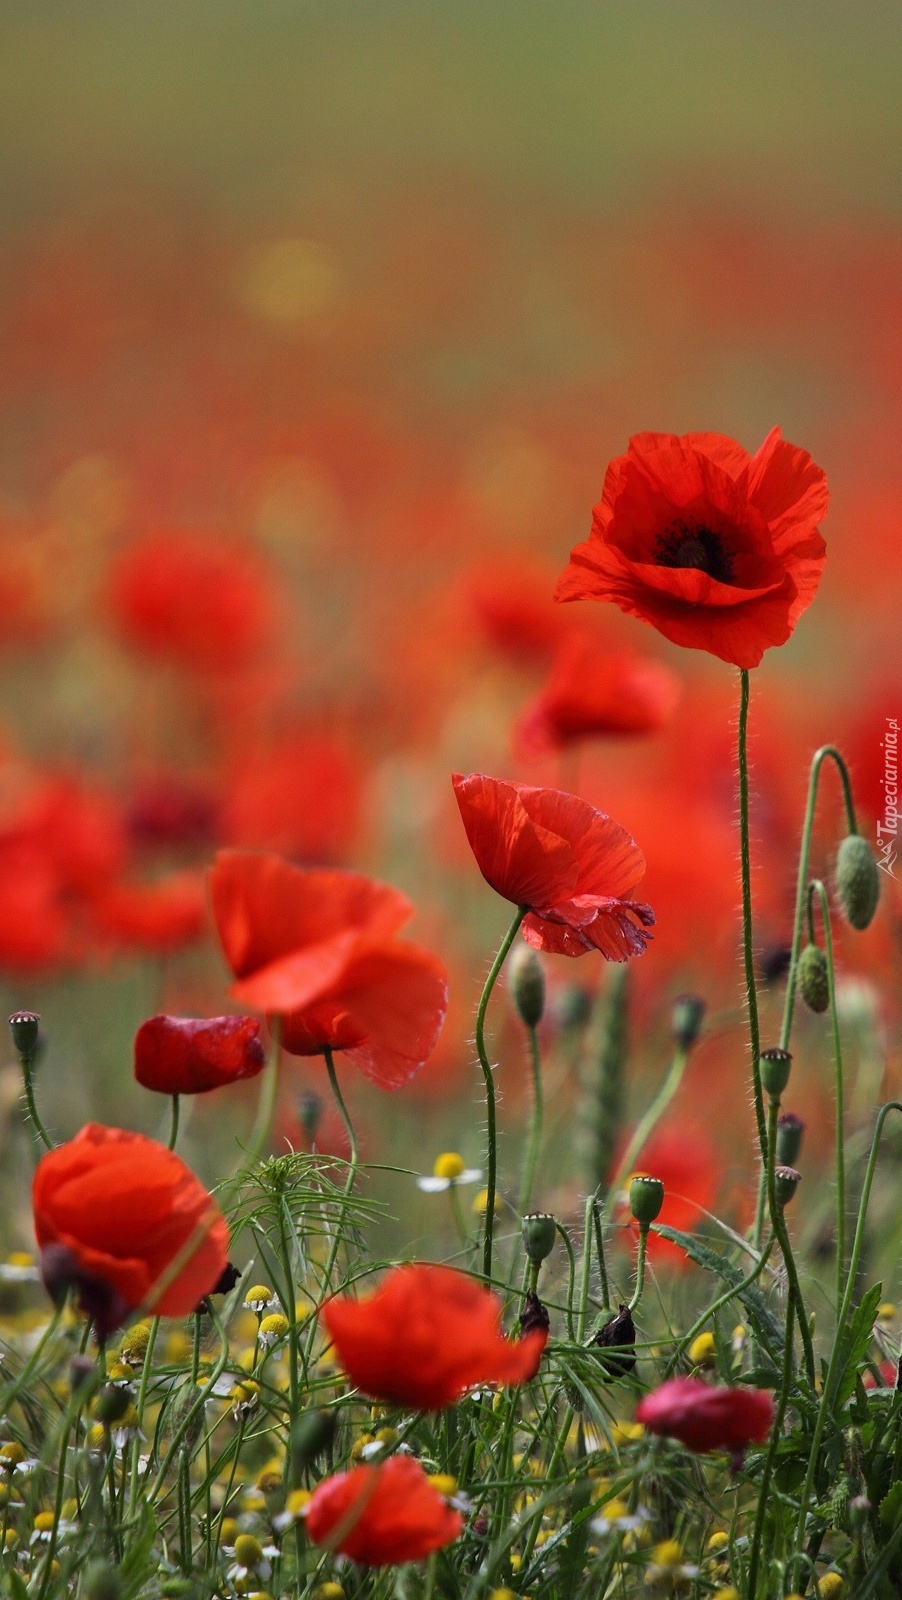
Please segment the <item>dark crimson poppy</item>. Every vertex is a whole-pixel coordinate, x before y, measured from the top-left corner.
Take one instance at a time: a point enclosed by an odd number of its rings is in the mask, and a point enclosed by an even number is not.
[[[305,1523],[308,1536],[314,1545],[325,1546],[365,1566],[379,1567],[419,1561],[459,1537],[464,1520],[433,1487],[420,1463],[408,1455],[395,1455],[380,1465],[365,1465],[323,1480],[315,1489],[307,1507]]]
[[[397,890],[355,873],[297,868],[275,856],[234,851],[219,852],[212,874],[213,909],[223,949],[237,981],[230,993],[243,1004],[281,1017],[282,1048],[296,1055],[321,1054],[325,1048],[345,1052],[362,1071],[382,1088],[396,1088],[409,1080],[430,1055],[448,1007],[444,965],[427,951],[394,935],[413,913],[410,903]]]
[[[361,1301],[340,1297],[328,1301],[321,1312],[339,1361],[354,1385],[369,1396],[423,1411],[437,1410],[456,1401],[470,1388],[481,1383],[517,1384],[535,1377],[547,1339],[547,1330],[539,1330],[513,1342],[501,1332],[502,1304],[492,1293],[466,1274],[441,1265],[419,1264],[393,1268],[373,1294]]]
[[[524,745],[560,749],[577,741],[595,736],[620,736],[653,732],[662,727],[674,708],[680,692],[677,678],[665,665],[652,659],[604,651],[592,639],[579,635],[570,637],[558,652],[545,687],[523,713],[517,729]]]
[[[773,1423],[775,1407],[772,1395],[768,1391],[739,1387],[713,1387],[699,1378],[681,1377],[670,1380],[642,1400],[636,1410],[636,1419],[653,1433],[675,1438],[695,1453],[728,1450],[737,1466],[748,1444],[764,1442]]]
[[[99,1336],[104,1338],[138,1309],[179,1317],[188,1315],[217,1284],[228,1262],[228,1227],[216,1203],[176,1153],[137,1133],[88,1123],[73,1140],[45,1153],[37,1166],[32,1191],[35,1231],[41,1254],[41,1274],[52,1297],[59,1298],[70,1288],[75,1288],[82,1308],[94,1321]]]
[[[643,953],[651,936],[643,930],[655,923],[654,911],[647,905],[624,897],[644,877],[645,857],[624,828],[580,798],[558,791],[510,783],[473,773],[466,778],[456,774],[452,780],[467,837],[484,878],[501,896],[530,911],[523,923],[523,937],[536,948],[575,957],[596,948],[609,960],[620,961]]]
[[[243,1016],[224,1016],[205,1019],[184,1018],[161,1014],[146,1020],[136,1033],[134,1044],[135,1077],[144,1087],[170,1095],[202,1093],[257,1075],[265,1065],[265,1053],[259,1037],[260,1025],[255,1018]]]
[[[825,475],[806,452],[786,442],[775,427],[753,457],[732,439],[716,434],[641,434],[631,438],[627,453],[610,463],[588,541],[576,547],[555,592],[557,600],[610,599],[626,612],[646,620],[676,644],[705,650],[743,669],[757,666],[766,648],[785,643],[816,592],[827,553],[817,525],[827,512],[828,493]]]

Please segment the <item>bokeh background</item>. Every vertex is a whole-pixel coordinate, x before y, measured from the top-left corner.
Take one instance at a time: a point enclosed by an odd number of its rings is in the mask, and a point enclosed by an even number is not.
[[[392,1097],[347,1083],[367,1159],[421,1168],[449,1144],[478,1162],[483,1132],[470,1030],[481,978],[508,916],[472,863],[450,793],[452,769],[575,788],[632,830],[649,860],[643,894],[659,912],[655,946],[632,970],[629,1105],[639,1108],[664,1067],[672,996],[689,988],[707,998],[713,1015],[655,1157],[674,1189],[725,1207],[750,1148],[737,948],[733,673],[600,606],[554,608],[549,594],[572,545],[585,537],[607,462],[641,429],[724,431],[753,451],[774,423],[828,470],[832,493],[825,581],[794,639],[756,672],[753,703],[759,964],[775,985],[764,1018],[777,1018],[808,756],[827,737],[848,752],[869,836],[880,816],[885,718],[902,714],[900,490],[902,486],[902,202],[898,182],[902,24],[896,4],[703,0],[549,4],[544,0],[121,3],[7,3],[0,8],[0,963],[7,1006],[39,1009],[49,1037],[39,1083],[47,1121],[69,1135],[89,1116],[156,1131],[163,1109],[131,1080],[131,1035],[154,1010],[211,1015],[226,1006],[226,970],[210,933],[205,874],[217,846],[239,844],[375,873],[406,889],[418,909],[412,933],[449,963],[452,1006],[437,1054],[407,1091]],[[680,682],[677,708],[650,733],[562,741],[536,735],[535,699],[575,640],[604,660],[625,649],[665,663]],[[844,1015],[861,1118],[898,1072],[898,898],[890,878],[873,932],[840,942]],[[603,984],[602,961],[549,960],[554,1107],[540,1200],[566,1208],[588,1180],[571,1144],[595,1049],[591,1026],[575,1044],[563,1021]],[[186,1131],[185,1155],[214,1177],[254,1119],[254,1089],[204,1097]],[[795,1083],[816,1161],[830,1106],[823,1019],[802,1018]],[[527,1102],[523,1032],[502,999],[493,1021],[510,1164]],[[316,1062],[287,1070],[278,1138],[303,1143],[297,1096],[323,1085]],[[19,1082],[11,1065],[2,1076],[8,1173],[25,1175],[28,1149],[14,1125]],[[409,1238],[436,1216],[401,1178],[388,1194]],[[829,780],[815,854],[826,872],[840,822]],[[8,1243],[28,1238],[28,1221],[11,1205]],[[339,1139],[326,1111],[318,1142]]]

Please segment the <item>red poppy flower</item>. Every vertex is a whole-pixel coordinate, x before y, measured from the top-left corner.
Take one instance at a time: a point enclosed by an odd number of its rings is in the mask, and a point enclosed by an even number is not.
[[[228,1259],[228,1228],[217,1205],[179,1156],[151,1139],[129,1131],[89,1123],[73,1140],[45,1153],[37,1167],[32,1192],[35,1228],[45,1285],[55,1299],[74,1286],[83,1310],[93,1318],[99,1337],[104,1338],[138,1308],[169,1316],[187,1316],[220,1279]]]
[[[240,1016],[224,1016],[197,1020],[159,1014],[144,1022],[136,1033],[134,1044],[135,1079],[145,1087],[169,1095],[202,1093],[257,1075],[265,1065],[265,1053],[259,1037],[260,1025],[255,1018]]]
[[[202,875],[193,870],[174,873],[154,884],[111,883],[102,887],[92,896],[91,907],[96,927],[101,936],[112,940],[117,947],[164,954],[196,942],[204,935],[207,924],[207,908]]]
[[[271,635],[275,606],[270,580],[258,551],[214,536],[177,531],[161,531],[142,538],[123,552],[112,571],[108,599],[117,627],[129,642],[142,651],[200,673],[228,671],[246,666],[261,650]]]
[[[716,434],[640,434],[631,439],[627,453],[610,463],[588,542],[576,547],[555,592],[557,600],[612,599],[622,610],[651,623],[676,644],[705,650],[743,669],[757,666],[765,648],[783,644],[815,595],[825,560],[825,546],[816,526],[828,509],[827,477],[806,452],[786,442],[775,427],[753,458],[732,439]]]
[[[572,636],[559,651],[545,687],[523,713],[518,730],[524,744],[540,748],[560,749],[577,741],[594,736],[631,735],[656,731],[665,724],[679,697],[679,684],[674,674],[659,661],[600,650],[597,644],[584,636]]]
[[[328,1301],[321,1313],[339,1360],[355,1386],[372,1397],[422,1411],[437,1410],[460,1399],[469,1388],[481,1383],[517,1384],[535,1377],[547,1339],[547,1330],[539,1330],[513,1342],[501,1333],[502,1306],[493,1294],[468,1275],[442,1265],[416,1264],[392,1269],[372,1295],[362,1301],[339,1297]]]
[[[330,1049],[343,1052],[381,1088],[397,1088],[409,1080],[430,1055],[448,1007],[445,967],[431,953],[394,936],[412,914],[411,904],[398,891],[356,873],[299,869],[275,856],[234,851],[219,852],[212,876],[213,909],[224,953],[238,981],[230,993],[243,1004],[281,1017],[281,1044],[290,1054],[311,1055]]]
[[[644,877],[645,861],[641,851],[623,827],[578,797],[558,791],[505,782],[474,773],[466,778],[456,774],[452,780],[467,836],[482,874],[499,895],[530,910],[523,923],[523,937],[538,949],[576,957],[596,948],[609,960],[620,961],[643,953],[651,936],[643,930],[655,923],[654,913],[649,906],[623,897]]]
[[[636,1410],[636,1419],[653,1433],[676,1438],[690,1450],[701,1453],[718,1450],[728,1450],[738,1465],[748,1444],[766,1439],[774,1419],[774,1403],[770,1392],[742,1387],[714,1387],[697,1378],[681,1377],[670,1380],[642,1400]]]
[[[418,1561],[455,1540],[462,1530],[463,1519],[429,1482],[421,1465],[409,1455],[397,1455],[378,1466],[365,1465],[323,1480],[314,1491],[307,1507],[305,1528],[312,1543],[332,1549],[361,1564],[376,1567]]]

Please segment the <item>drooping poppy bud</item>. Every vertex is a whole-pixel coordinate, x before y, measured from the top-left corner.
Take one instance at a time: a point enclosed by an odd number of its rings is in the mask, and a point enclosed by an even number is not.
[[[519,1315],[521,1337],[526,1337],[536,1332],[542,1332],[546,1337],[550,1329],[550,1318],[547,1310],[540,1300],[537,1294],[530,1292],[525,1297],[524,1305]]]
[[[738,1466],[747,1445],[753,1442],[760,1443],[767,1437],[774,1418],[774,1401],[769,1392],[745,1387],[715,1387],[696,1377],[683,1377],[670,1380],[642,1400],[636,1410],[636,1419],[653,1433],[676,1438],[690,1450],[701,1453],[724,1449],[731,1453],[734,1466]]]
[[[524,1026],[531,1029],[537,1027],[543,1016],[545,1001],[545,975],[542,962],[537,952],[525,943],[519,943],[512,951],[507,963],[507,986]]]
[[[859,834],[850,834],[842,841],[836,858],[835,877],[837,891],[846,918],[853,928],[860,931],[868,927],[874,915],[879,899],[879,871],[870,844]]]
[[[677,996],[673,1004],[671,1019],[671,1035],[675,1048],[688,1052],[698,1039],[706,1008],[706,1002],[698,996],[691,994]]]
[[[629,1307],[621,1303],[618,1312],[598,1331],[594,1343],[609,1353],[600,1358],[600,1367],[611,1380],[627,1376],[634,1371],[637,1359],[634,1350],[612,1347],[635,1346],[636,1330]]]
[[[819,946],[810,942],[800,954],[797,970],[798,988],[804,1002],[814,1012],[821,1013],[827,1010],[829,1003],[829,978],[826,958]]]
[[[790,1076],[792,1057],[789,1052],[778,1047],[773,1047],[762,1052],[760,1058],[761,1081],[766,1092],[772,1099],[778,1100],[786,1087]]]

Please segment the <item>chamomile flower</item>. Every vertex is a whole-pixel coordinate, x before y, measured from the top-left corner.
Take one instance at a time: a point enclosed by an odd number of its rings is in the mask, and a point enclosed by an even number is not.
[[[280,1313],[270,1313],[262,1318],[260,1322],[257,1336],[260,1344],[264,1349],[270,1349],[287,1335],[289,1328],[288,1319]]]
[[[287,1528],[296,1524],[303,1519],[311,1497],[311,1491],[303,1489],[298,1489],[293,1491],[288,1495],[284,1510],[272,1519],[274,1529],[278,1532],[282,1532]]]
[[[244,1308],[251,1311],[258,1316],[263,1316],[277,1309],[280,1303],[272,1289],[265,1285],[254,1285],[247,1292],[244,1302]]]
[[[593,1532],[601,1536],[616,1533],[634,1532],[650,1520],[650,1513],[641,1505],[631,1512],[625,1501],[614,1497],[602,1506],[599,1517],[593,1519],[590,1525]]]
[[[228,1579],[233,1582],[253,1577],[265,1581],[271,1576],[272,1571],[271,1558],[280,1554],[275,1545],[263,1546],[253,1534],[241,1533],[236,1536],[233,1548],[234,1562],[228,1571]]]
[[[442,1192],[456,1186],[478,1182],[483,1178],[481,1169],[466,1168],[462,1156],[456,1152],[443,1152],[436,1158],[431,1175],[419,1175],[416,1180],[417,1187],[422,1191],[428,1193]]]
[[[0,1282],[37,1282],[40,1278],[39,1270],[32,1255],[27,1252],[12,1252],[0,1266]]]

